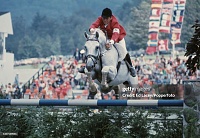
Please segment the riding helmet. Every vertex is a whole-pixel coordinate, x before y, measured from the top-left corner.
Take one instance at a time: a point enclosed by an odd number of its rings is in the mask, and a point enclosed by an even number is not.
[[[104,18],[107,18],[112,16],[112,12],[111,9],[107,8],[105,8],[104,10],[103,8],[102,15],[100,15]]]

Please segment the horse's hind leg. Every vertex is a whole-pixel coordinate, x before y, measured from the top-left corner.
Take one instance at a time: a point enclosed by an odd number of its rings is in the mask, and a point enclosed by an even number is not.
[[[118,85],[116,86],[114,86],[113,89],[115,91],[115,95],[117,100],[120,99],[120,89]]]
[[[137,87],[138,83],[138,77],[136,76],[137,77],[133,77],[129,75],[130,76],[128,80],[128,83],[129,87],[133,87],[131,88]]]

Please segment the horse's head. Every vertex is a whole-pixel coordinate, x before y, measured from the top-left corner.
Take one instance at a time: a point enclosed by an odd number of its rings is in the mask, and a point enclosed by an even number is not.
[[[92,71],[95,66],[100,58],[101,52],[103,49],[105,45],[106,39],[105,34],[100,30],[98,28],[94,34],[87,34],[85,31],[85,37],[87,41],[86,42],[84,47],[85,47],[86,64],[86,67],[89,72]]]

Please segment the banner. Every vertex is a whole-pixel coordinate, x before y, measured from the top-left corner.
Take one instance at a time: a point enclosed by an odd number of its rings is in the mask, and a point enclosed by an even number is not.
[[[148,46],[146,49],[146,53],[149,54],[153,54],[157,51],[157,47]]]
[[[159,32],[159,28],[149,28],[149,33],[158,33]]]
[[[181,42],[180,38],[181,34],[182,33],[172,33],[171,36],[171,40],[172,44],[180,44]]]
[[[167,51],[168,49],[168,39],[164,39],[166,40],[159,40],[158,43],[158,50],[161,51]]]
[[[160,24],[160,20],[162,5],[162,1],[164,0],[152,0],[151,6],[151,10],[149,20],[149,33],[148,37],[147,46],[152,47],[157,47],[158,45],[158,35]]]
[[[157,4],[155,3],[160,4],[162,3],[162,0],[152,0],[152,4]]]
[[[157,47],[158,43],[158,40],[148,40],[147,45],[148,46],[153,46]]]
[[[172,14],[173,8],[173,0],[163,0],[161,14],[161,18],[160,23],[159,32],[166,33],[170,33],[171,21]]]
[[[156,4],[158,3],[154,4],[151,4],[151,8],[153,9],[154,8],[160,8],[161,9],[162,8],[162,4]]]
[[[160,22],[158,21],[150,21],[149,24],[149,28],[159,28],[159,26]]]
[[[181,42],[181,33],[182,25],[184,18],[184,14],[185,10],[186,0],[152,0],[150,15],[149,20],[149,28],[147,46],[146,52],[150,53],[155,52],[158,50],[160,51],[167,50],[168,50],[169,39],[173,44],[180,44]],[[169,35],[169,37],[165,39],[159,40],[159,33],[168,33]]]
[[[174,0],[174,4],[173,13],[171,25],[171,43],[176,44],[180,44],[181,42],[180,38],[181,36],[182,25],[184,18],[184,14],[185,10],[186,0]]]
[[[151,14],[153,16],[160,17],[161,13],[161,9],[152,9]]]
[[[151,40],[158,40],[158,33],[154,32],[153,33],[149,33],[148,37],[150,41]]]

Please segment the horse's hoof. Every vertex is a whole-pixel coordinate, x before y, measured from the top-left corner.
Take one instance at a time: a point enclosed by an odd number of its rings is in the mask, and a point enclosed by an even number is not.
[[[102,84],[101,87],[104,91],[105,90],[109,88],[108,84]]]
[[[96,95],[97,91],[96,87],[89,87],[89,90],[91,93],[95,93]]]
[[[117,98],[115,99],[118,100],[120,99],[120,95],[118,94],[113,95]]]
[[[89,89],[89,95],[95,96],[97,93],[97,91],[90,91]]]

